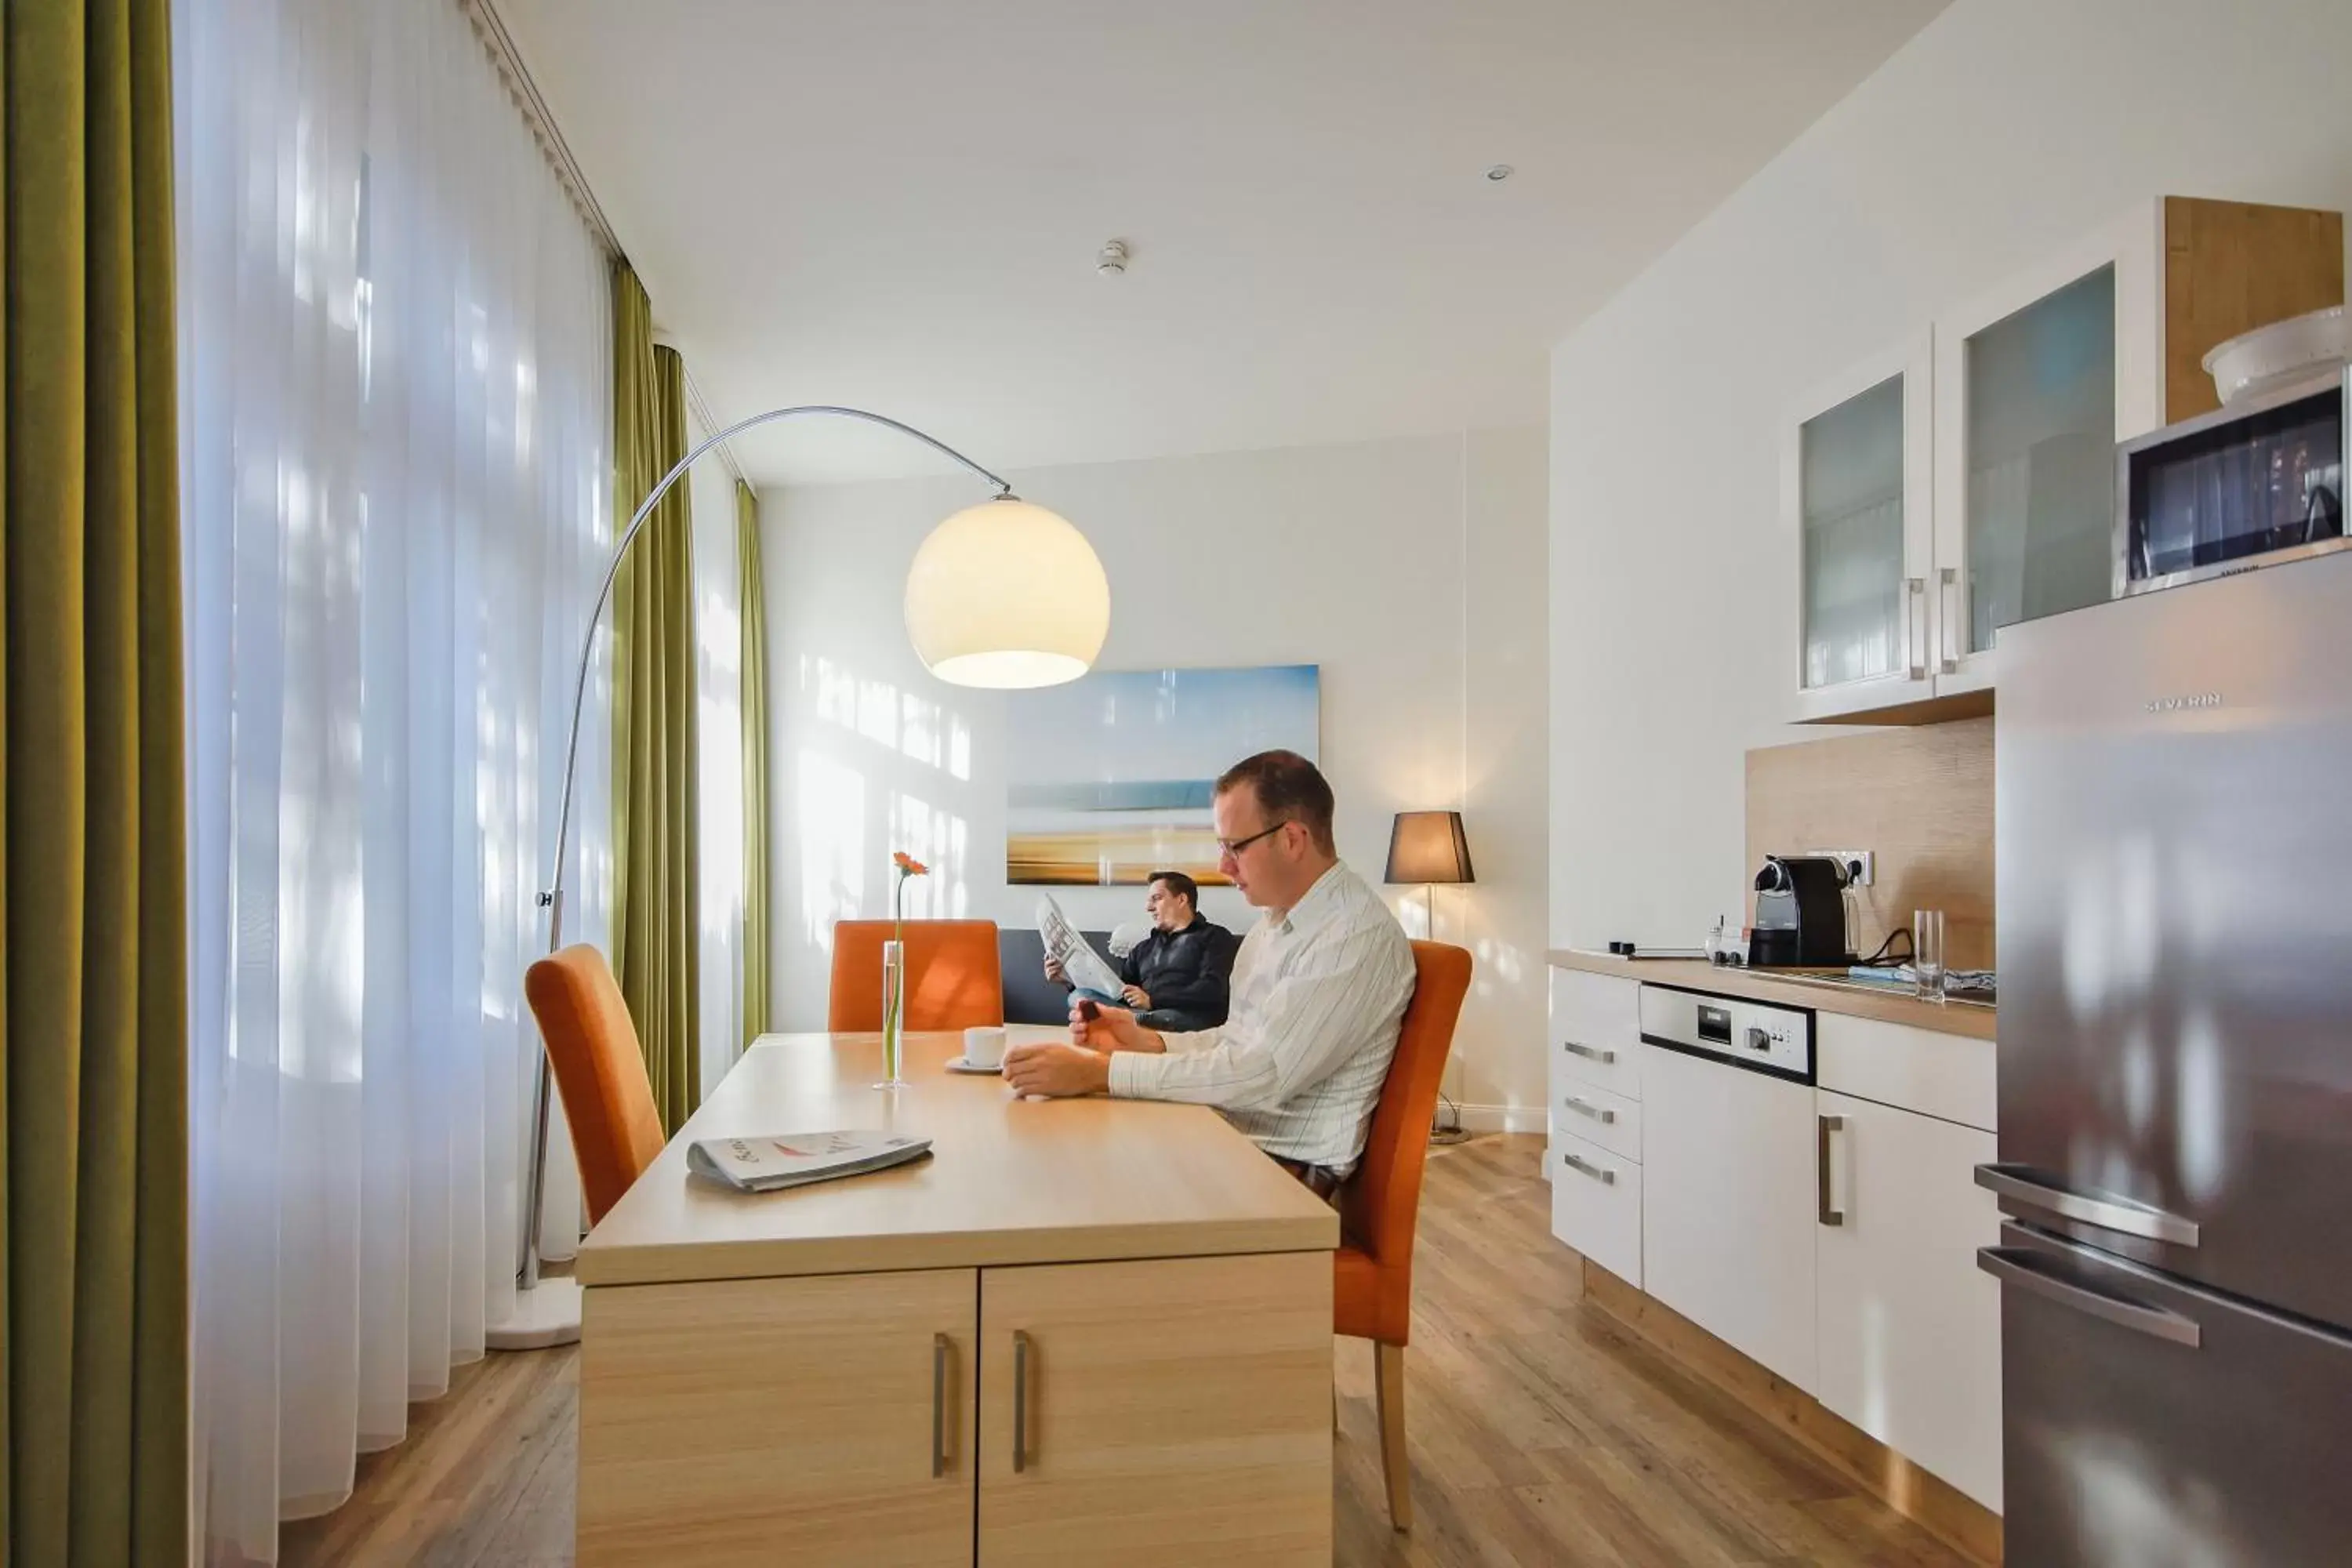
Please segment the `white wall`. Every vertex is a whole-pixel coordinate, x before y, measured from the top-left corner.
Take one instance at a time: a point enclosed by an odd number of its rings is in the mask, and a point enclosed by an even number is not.
[[[1438,895],[1438,935],[1471,945],[1479,963],[1448,1091],[1475,1106],[1526,1108],[1517,1124],[1540,1128],[1543,1104],[1543,751],[1544,437],[1534,428],[1010,473],[1019,493],[1068,515],[1095,542],[1113,585],[1112,627],[1101,663],[1110,668],[1310,662],[1322,667],[1321,760],[1338,795],[1340,854],[1370,880],[1381,876],[1394,811],[1463,805],[1480,883]],[[919,542],[940,519],[987,493],[967,478],[771,489],[762,494],[772,670],[775,988],[780,1027],[823,1027],[833,921],[888,913],[888,853],[903,847],[936,871],[910,885],[908,912],[1032,924],[1036,890],[1003,881],[1003,698],[932,680],[907,645],[900,608],[904,572]],[[1141,889],[1056,889],[1074,920],[1097,927],[1140,916]],[[1206,889],[1205,912],[1238,931],[1252,918],[1232,889]],[[1419,931],[1420,893],[1390,889],[1412,930]]]
[[[1793,397],[2146,199],[2171,194],[2352,209],[2352,4],[2339,0],[1960,0],[1554,352],[1551,419],[1551,937],[1586,946],[1614,938],[1696,944],[1713,914],[1738,912],[1743,888],[1743,751],[1820,732],[1784,729],[1795,624],[1792,547],[1778,517],[1778,420]]]

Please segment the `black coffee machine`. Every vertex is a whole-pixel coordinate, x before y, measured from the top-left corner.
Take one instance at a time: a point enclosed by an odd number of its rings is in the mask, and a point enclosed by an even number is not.
[[[1750,967],[1843,967],[1855,962],[1848,945],[1843,892],[1848,877],[1843,867],[1827,857],[1768,857],[1755,879],[1755,914],[1748,960]]]

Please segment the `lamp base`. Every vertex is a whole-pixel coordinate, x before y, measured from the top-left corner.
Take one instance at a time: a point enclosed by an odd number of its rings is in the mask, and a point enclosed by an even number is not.
[[[512,1311],[487,1325],[486,1344],[491,1350],[523,1351],[551,1348],[578,1342],[582,1334],[583,1292],[575,1278],[543,1275],[532,1289],[517,1290]]]

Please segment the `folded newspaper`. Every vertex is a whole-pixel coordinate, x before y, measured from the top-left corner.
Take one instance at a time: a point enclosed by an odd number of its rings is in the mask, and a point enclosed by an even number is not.
[[[1051,895],[1041,895],[1035,915],[1045,955],[1059,964],[1065,976],[1076,989],[1093,991],[1114,998],[1123,994],[1124,982],[1073,926]]]
[[[817,1131],[700,1140],[690,1145],[688,1162],[691,1173],[738,1191],[764,1192],[875,1171],[917,1158],[930,1150],[930,1139],[862,1130]]]

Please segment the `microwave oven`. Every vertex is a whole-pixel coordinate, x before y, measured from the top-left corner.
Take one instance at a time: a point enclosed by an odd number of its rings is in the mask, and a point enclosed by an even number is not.
[[[2341,365],[2122,444],[2117,448],[2115,595],[2119,597],[2345,548],[2346,436],[2352,375]]]

